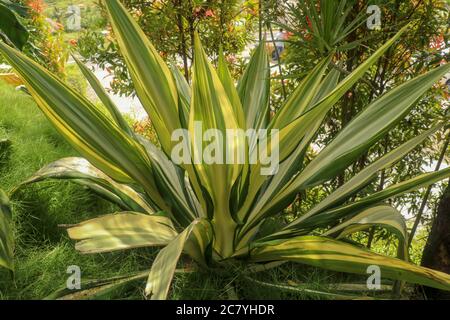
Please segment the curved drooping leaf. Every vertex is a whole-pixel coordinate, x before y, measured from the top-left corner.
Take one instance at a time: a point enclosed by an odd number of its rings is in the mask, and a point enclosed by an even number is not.
[[[162,201],[153,179],[150,163],[142,146],[132,139],[113,122],[95,107],[91,102],[69,87],[42,67],[21,53],[0,42],[0,51],[8,61],[21,76],[41,110],[71,145],[95,166],[117,181],[127,183],[135,181],[141,184],[144,189],[160,209],[166,209],[166,204]]]
[[[413,283],[424,285],[444,290],[450,290],[450,275],[437,271],[412,264],[402,260],[373,253],[367,250],[363,249],[331,239],[323,237],[311,236],[303,236],[289,239],[256,244],[256,247],[250,250],[250,260],[256,262],[263,262],[280,260],[297,262],[335,271],[342,272],[360,274],[367,274],[367,268],[372,265],[378,266],[381,270],[381,277],[390,279],[407,281]]]
[[[284,229],[291,230],[297,230],[302,229],[307,230],[313,228],[318,228],[323,227],[343,217],[350,217],[364,209],[396,196],[421,188],[450,177],[450,167],[436,172],[426,173],[411,179],[388,187],[380,191],[365,197],[350,204],[331,209],[307,218],[297,223],[292,227],[288,226]]]
[[[178,236],[171,221],[168,217],[153,215],[148,215],[137,213],[127,212],[123,212],[97,218],[83,222],[77,225],[71,226],[67,230],[70,238],[77,241],[75,248],[82,253],[98,253],[137,248],[142,247],[165,246]]]
[[[196,253],[194,257],[204,253],[208,244],[204,241],[212,238],[211,234],[207,235],[206,233],[210,233],[211,231],[209,222],[203,219],[195,220],[195,221],[166,246],[157,256],[152,266],[145,291],[146,295],[151,297],[152,300],[163,300],[167,297],[172,279],[179,259],[188,241],[194,241],[198,246],[201,251]],[[191,238],[193,235],[194,239]]]
[[[444,126],[442,122],[428,130],[391,151],[382,157],[366,167],[344,184],[329,195],[321,202],[301,217],[289,224],[289,227],[295,226],[296,224],[300,223],[308,218],[329,208],[336,204],[340,203],[363,187],[374,178],[377,173],[382,170],[390,167],[395,163],[400,160],[408,153],[420,144],[432,134]]]
[[[48,165],[40,170],[16,188],[13,193],[23,186],[26,185],[43,181],[47,179],[68,179],[74,182],[88,187],[102,196],[119,205],[122,209],[145,213],[154,213],[155,211],[142,194],[136,191],[128,185],[118,183],[113,180],[104,173],[90,164],[86,159],[73,157],[58,160]]]
[[[370,105],[351,121],[326,148],[319,153],[298,176],[277,195],[271,204],[265,210],[269,211],[271,207],[302,190],[315,186],[334,177],[342,172],[356,159],[382,137],[407,114],[418,98],[428,90],[434,83],[445,75],[450,69],[450,64],[435,69],[423,75],[409,81],[387,93]]]
[[[329,236],[338,239],[342,238],[350,234],[367,229],[372,226],[379,226],[388,229],[397,235],[399,239],[405,242],[407,241],[407,230],[405,221],[402,215],[397,210],[390,206],[384,205],[370,208],[365,210],[351,218],[339,224],[335,227],[323,233],[323,236]]]
[[[8,269],[14,272],[14,240],[12,226],[12,215],[8,197],[6,195],[3,190],[0,189],[0,266]]]

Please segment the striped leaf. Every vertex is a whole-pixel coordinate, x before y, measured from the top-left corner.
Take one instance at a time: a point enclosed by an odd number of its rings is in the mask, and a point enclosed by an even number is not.
[[[341,203],[370,182],[376,175],[380,171],[390,167],[419,145],[431,135],[441,128],[444,125],[441,123],[424,132],[416,137],[411,139],[397,148],[396,148],[385,155],[362,170],[343,185],[337,189],[306,214],[291,223],[289,227],[295,226],[298,223],[300,223],[310,217],[333,206],[333,205]]]
[[[369,106],[360,114],[346,127],[337,136],[299,175],[276,196],[273,202],[274,205],[307,188],[313,187],[338,175],[363,153],[374,144],[382,137],[396,124],[403,119],[420,96],[426,92],[434,83],[445,75],[450,69],[450,65],[445,65],[407,82],[384,95]],[[271,210],[269,206],[266,210]]]
[[[165,246],[178,236],[170,219],[164,216],[152,215],[147,215],[129,212],[123,212],[89,220],[74,226],[70,226],[67,231],[70,238],[77,241],[75,248],[79,251],[86,254],[108,252],[142,247]]]
[[[219,79],[220,79],[225,90],[232,105],[234,113],[235,114],[240,128],[246,128],[245,122],[245,118],[241,101],[237,90],[235,86],[233,78],[232,79],[222,48],[219,53],[218,66],[217,70]],[[261,109],[261,104],[257,106]]]
[[[192,142],[193,157],[196,171],[203,187],[207,190],[215,210],[213,222],[217,239],[216,244],[220,252],[231,254],[233,245],[232,241],[235,225],[230,210],[230,196],[232,188],[242,170],[242,165],[236,161],[232,164],[226,164],[226,155],[237,155],[239,148],[245,145],[245,137],[241,136],[227,140],[227,130],[236,130],[240,129],[237,117],[227,94],[216,72],[208,60],[197,35],[195,41],[195,59],[193,77],[191,108],[189,130]],[[215,146],[215,154],[219,157],[218,162],[214,161],[210,164],[204,161],[204,151],[210,149],[211,145]],[[206,142],[200,132],[207,133],[210,128],[214,132],[220,131],[220,137],[210,136],[210,141]]]
[[[178,92],[177,87],[170,70],[161,57],[137,23],[118,0],[109,0],[104,2],[121,52],[128,67],[137,94],[144,107],[147,112],[158,135],[159,140],[164,150],[167,154],[171,154],[172,147],[171,136],[173,131],[181,127],[179,115],[178,96]]]
[[[297,223],[294,229],[303,229],[320,228],[334,222],[343,217],[350,217],[364,209],[396,196],[425,187],[429,185],[450,177],[450,167],[439,171],[423,174],[411,179],[388,187],[380,191],[365,197],[352,203],[328,210],[305,219],[299,223]]]
[[[390,279],[406,281],[412,283],[420,284],[444,290],[450,290],[450,275],[437,271],[412,264],[402,260],[373,253],[367,250],[324,237],[310,236],[294,237],[288,240],[275,241],[257,244],[255,248],[250,251],[250,259],[255,262],[263,262],[280,260],[297,262],[334,271],[367,275],[368,266],[375,265],[381,268],[381,277]]]
[[[399,239],[405,242],[407,241],[407,230],[405,221],[402,215],[395,209],[390,206],[383,205],[367,209],[324,233],[323,236],[328,236],[339,239],[359,231],[365,230],[372,226],[379,226],[388,229],[397,235]]]
[[[183,128],[187,128],[188,126],[190,110],[191,93],[191,89],[189,84],[186,79],[177,66],[170,66],[170,69],[174,78],[177,88],[178,95],[179,99],[179,108],[180,120]]]
[[[70,180],[81,185],[88,187],[101,196],[119,205],[122,209],[145,213],[154,213],[155,211],[148,202],[145,196],[138,192],[128,185],[117,183],[105,174],[90,164],[86,159],[73,157],[58,160],[46,166],[40,170],[31,177],[19,185],[13,192],[26,185],[40,182],[49,179],[59,179]]]
[[[103,87],[101,83],[92,71],[80,61],[77,57],[73,56],[82,73],[89,83],[97,95],[97,96],[109,112],[112,117],[117,125],[131,136],[133,136],[133,132],[117,107]]]
[[[141,184],[145,190],[160,209],[167,209],[163,202],[154,182],[150,164],[146,154],[141,145],[132,139],[113,122],[95,107],[91,102],[69,87],[42,67],[24,55],[0,42],[0,51],[24,81],[40,108],[60,133],[73,147],[91,163],[112,178],[120,182],[127,183],[135,181]]]
[[[172,279],[179,259],[188,241],[194,241],[199,244],[199,248],[206,249],[207,243],[203,243],[201,239],[210,239],[211,236],[201,235],[203,233],[208,232],[208,228],[209,222],[202,220],[195,220],[192,224],[181,233],[164,248],[160,252],[157,256],[152,266],[145,291],[146,295],[151,297],[152,300],[165,300],[167,297]],[[192,235],[196,240],[192,239]]]
[[[243,75],[238,84],[237,89],[245,115],[246,123],[246,129],[253,129],[257,130],[262,128],[266,128],[269,120],[269,98],[270,74],[269,59],[265,48],[265,44],[261,43],[256,50],[251,59]]]
[[[311,102],[316,96],[319,90],[321,82],[331,60],[332,56],[331,55],[327,58],[322,60],[303,80],[291,95],[287,101],[277,113],[271,123],[271,126],[275,128],[282,128],[288,125],[292,120],[297,118],[304,114],[308,110],[308,106],[311,106]]]
[[[165,202],[171,205],[171,208],[169,213],[173,215],[175,220],[182,226],[186,227],[194,220],[199,217],[204,216],[200,204],[193,194],[189,192],[190,187],[185,179],[185,172],[168,159],[164,152],[159,149],[150,142],[144,139],[140,139],[143,146],[144,146],[151,161],[156,183],[163,196],[165,198]]]
[[[247,230],[260,220],[266,214],[263,210],[266,206],[274,197],[292,178],[299,170],[302,165],[304,155],[311,142],[315,136],[327,113],[323,113],[321,117],[317,117],[314,121],[304,122],[303,132],[305,132],[300,143],[291,155],[280,164],[278,172],[271,178],[270,183],[261,195],[250,213],[249,210],[251,200],[255,199],[258,192],[266,181],[267,177],[261,176],[257,170],[259,167],[254,168],[250,177],[250,185],[248,199],[241,209],[241,215],[248,214],[246,227],[243,232]],[[310,101],[305,110],[308,111],[321,99],[329,94],[337,85],[339,77],[339,72],[333,69],[323,80],[317,88],[311,86],[310,89],[316,93]],[[283,210],[282,204],[274,209],[277,210]],[[299,112],[303,112],[301,109]]]

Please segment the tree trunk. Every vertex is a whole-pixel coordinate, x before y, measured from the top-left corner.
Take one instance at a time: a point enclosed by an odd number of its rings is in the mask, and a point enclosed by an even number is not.
[[[421,265],[430,268],[450,274],[450,183],[444,193],[438,207],[437,214],[434,220],[431,231],[424,250]],[[446,292],[424,286],[424,291],[428,299],[450,299],[450,292]]]

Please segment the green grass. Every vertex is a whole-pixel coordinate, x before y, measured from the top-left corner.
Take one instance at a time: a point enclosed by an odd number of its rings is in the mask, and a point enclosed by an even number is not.
[[[68,266],[76,264],[81,267],[83,278],[103,278],[144,269],[148,266],[144,262],[148,255],[145,251],[89,256],[82,256],[73,249],[73,243],[68,239],[64,230],[57,225],[76,223],[103,214],[116,211],[112,205],[100,199],[87,190],[68,182],[46,182],[25,188],[16,194],[13,199],[14,233],[16,241],[15,255],[16,273],[13,280],[6,271],[0,271],[0,299],[41,299],[63,286],[68,276],[66,272]],[[0,187],[8,192],[44,165],[63,157],[77,156],[71,147],[67,145],[50,125],[35,105],[31,98],[0,83],[0,139],[7,138],[12,142],[7,161],[0,166]]]
[[[117,209],[80,186],[62,181],[54,181],[28,186],[17,193],[12,200],[13,206],[14,234],[16,240],[15,257],[16,271],[13,278],[7,271],[0,270],[0,299],[42,299],[64,286],[69,276],[66,272],[69,266],[76,265],[81,268],[83,280],[94,279],[102,279],[135,272],[149,270],[156,251],[152,249],[141,249],[111,254],[81,255],[75,251],[73,241],[69,240],[65,232],[57,225],[77,223],[93,217],[113,212]],[[306,284],[309,289],[327,291],[326,284],[357,280],[364,283],[364,277],[356,278],[349,278],[342,275],[289,263],[281,267],[249,276],[237,270],[227,273],[220,273],[209,271],[196,272],[176,275],[173,283],[170,299],[227,299],[231,298],[250,299],[323,299],[328,297],[299,290]],[[0,187],[8,192],[43,166],[53,161],[65,157],[78,155],[65,142],[51,126],[29,96],[0,83],[0,140],[6,138],[12,142],[6,160],[0,162]],[[145,279],[102,297],[116,299],[142,299]],[[192,261],[184,260],[179,267],[192,265]],[[298,290],[282,288],[281,285],[290,285]],[[279,286],[270,286],[269,282]]]

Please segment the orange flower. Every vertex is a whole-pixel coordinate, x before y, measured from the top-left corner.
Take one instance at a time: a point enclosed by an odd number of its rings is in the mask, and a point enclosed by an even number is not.
[[[443,49],[445,46],[445,42],[444,37],[441,33],[440,35],[436,36],[435,35],[431,41],[430,46],[431,49],[438,50]]]
[[[215,17],[215,14],[213,10],[212,9],[208,9],[207,11],[206,9],[205,16],[206,17]]]
[[[69,44],[72,46],[76,46],[77,44],[77,40],[75,39],[71,39],[70,41],[69,39]]]
[[[27,2],[27,6],[29,7],[31,11],[38,14],[42,14],[45,8],[45,5],[43,1],[41,0],[31,0]]]
[[[307,17],[306,15],[306,21],[310,30],[313,30],[313,25],[311,20],[308,15]]]

